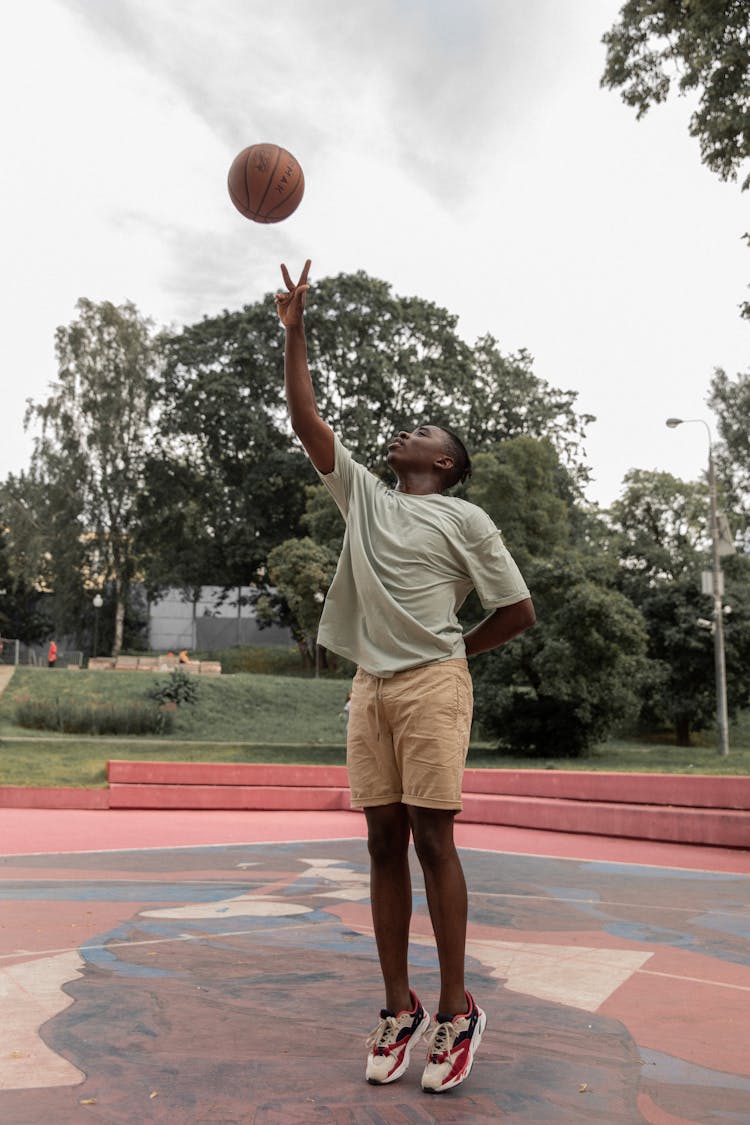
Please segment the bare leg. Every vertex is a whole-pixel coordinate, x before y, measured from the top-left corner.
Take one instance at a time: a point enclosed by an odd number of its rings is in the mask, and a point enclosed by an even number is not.
[[[386,1007],[396,1013],[411,1009],[408,972],[408,942],[412,903],[408,853],[410,831],[409,818],[406,805],[394,804],[364,809],[368,826],[368,847],[371,861],[370,880],[372,915],[380,963],[385,987]]]
[[[453,1016],[466,1011],[464,972],[467,916],[467,891],[462,867],[454,844],[453,833],[454,812],[409,806],[409,812],[416,851],[424,874],[428,905],[437,946],[441,977],[440,1013]]]

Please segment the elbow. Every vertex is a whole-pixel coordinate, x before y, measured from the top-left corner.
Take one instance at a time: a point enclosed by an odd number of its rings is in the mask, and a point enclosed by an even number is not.
[[[530,598],[521,603],[520,609],[521,613],[521,627],[522,631],[526,631],[535,625],[537,618],[532,600]]]

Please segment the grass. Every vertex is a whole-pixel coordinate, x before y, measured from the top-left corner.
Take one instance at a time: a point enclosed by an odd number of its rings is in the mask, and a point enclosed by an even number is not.
[[[197,678],[199,696],[196,704],[181,707],[176,711],[173,731],[163,737],[181,741],[185,740],[328,743],[345,742],[343,707],[349,684],[341,680],[289,678],[284,676],[239,674],[228,676]],[[155,683],[166,683],[170,676],[143,672],[78,671],[18,668],[0,701],[0,737],[27,733],[15,722],[19,703],[31,698],[41,701],[73,701],[94,706],[103,704],[138,705],[146,700]]]
[[[100,787],[106,785],[106,762],[109,758],[178,761],[258,762],[341,764],[345,761],[343,707],[347,684],[337,680],[242,674],[200,680],[200,694],[196,705],[178,709],[173,733],[157,737],[121,738],[40,735],[32,737],[15,722],[17,706],[22,699],[67,699],[80,703],[141,703],[159,677],[149,673],[76,672],[18,669],[0,700],[0,785]],[[750,714],[745,714],[730,730],[731,755],[719,758],[710,733],[691,748],[678,748],[662,740],[612,740],[595,748],[588,756],[574,760],[510,757],[479,741],[470,748],[468,766],[514,769],[537,768],[602,771],[734,774],[750,774]]]

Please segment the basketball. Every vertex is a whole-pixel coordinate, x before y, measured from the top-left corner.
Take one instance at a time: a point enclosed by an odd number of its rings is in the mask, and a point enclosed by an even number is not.
[[[277,223],[293,213],[301,201],[304,191],[304,176],[298,161],[286,150],[274,144],[261,143],[244,148],[232,162],[228,176],[228,191],[233,204],[242,215],[258,223]]]

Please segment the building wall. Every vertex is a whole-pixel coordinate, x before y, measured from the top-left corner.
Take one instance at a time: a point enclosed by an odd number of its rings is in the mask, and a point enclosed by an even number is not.
[[[176,588],[168,589],[160,599],[149,604],[149,647],[156,651],[177,651],[183,648],[200,651],[230,647],[235,644],[290,645],[293,641],[290,631],[275,626],[263,629],[258,626],[252,605],[237,605],[240,598],[248,598],[251,587],[236,588],[226,591],[221,587],[203,587],[195,606],[184,590]]]

